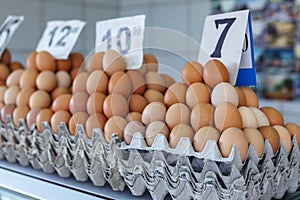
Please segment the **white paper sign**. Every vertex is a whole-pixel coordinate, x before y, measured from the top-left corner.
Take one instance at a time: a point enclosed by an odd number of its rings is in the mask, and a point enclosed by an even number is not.
[[[9,15],[1,26],[0,29],[0,57],[7,46],[11,38],[16,30],[24,20],[24,16],[17,16]]]
[[[119,18],[115,19],[100,21],[96,23],[96,33],[95,52],[104,51],[111,49],[118,51],[124,58],[126,62],[128,69],[136,69],[140,67],[142,63],[143,59],[143,43],[144,35],[145,19],[146,15],[138,15],[136,16]]]
[[[73,48],[82,30],[86,23],[82,21],[78,20],[69,20],[67,21],[49,21],[45,29],[36,49],[37,52],[44,51],[48,51],[54,58],[59,59],[67,59]]]
[[[242,10],[244,11],[239,11],[221,14],[213,15],[206,17],[202,38],[200,48],[198,61],[204,66],[210,59],[217,59],[224,63],[228,70],[230,78],[230,82],[234,85],[252,86],[256,86],[256,80],[254,58],[252,34],[251,19],[249,10]]]

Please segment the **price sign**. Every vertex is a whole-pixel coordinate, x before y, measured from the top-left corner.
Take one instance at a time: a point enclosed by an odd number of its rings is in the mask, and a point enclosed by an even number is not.
[[[143,59],[143,44],[145,21],[145,15],[139,15],[137,16],[127,17],[100,21],[96,23],[96,33],[95,52],[104,51],[111,49],[118,51],[124,58],[126,62],[128,69],[136,69],[140,67],[142,63]]]
[[[54,58],[59,59],[67,59],[75,44],[82,30],[86,23],[82,21],[78,20],[70,20],[66,21],[49,21],[45,29],[36,49],[36,51],[48,51]]]
[[[0,56],[1,56],[4,50],[7,46],[11,38],[16,30],[24,20],[24,16],[15,16],[12,15],[8,16],[0,28]]]
[[[242,10],[244,11],[239,11],[221,14],[213,15],[206,17],[202,38],[200,48],[198,61],[203,65],[211,59],[217,59],[224,63],[228,70],[230,78],[230,83],[240,86],[256,86],[256,75],[254,59],[253,40],[252,36],[251,17],[249,10]]]

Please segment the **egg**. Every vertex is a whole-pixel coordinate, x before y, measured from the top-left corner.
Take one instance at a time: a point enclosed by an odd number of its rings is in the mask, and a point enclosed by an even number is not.
[[[201,103],[210,103],[211,99],[211,97],[210,92],[207,86],[203,83],[192,83],[188,88],[185,95],[186,103],[191,110],[196,104]]]
[[[36,90],[30,87],[26,87],[22,89],[21,89],[17,95],[16,100],[16,105],[19,106],[29,106],[29,101],[30,97],[35,91]]]
[[[29,127],[30,128],[33,124],[37,124],[36,123],[37,116],[42,109],[40,108],[34,108],[32,109],[27,113],[26,118],[27,127]]]
[[[42,109],[37,115],[36,120],[37,128],[41,133],[43,130],[42,122],[48,122],[50,126],[51,124],[51,120],[53,113],[54,112],[50,109]]]
[[[89,96],[87,93],[83,92],[78,92],[74,94],[73,94],[70,100],[69,107],[70,113],[74,114],[78,112],[87,112],[87,103]]]
[[[258,127],[257,120],[256,116],[255,115],[250,109],[249,107],[244,106],[240,106],[238,109],[242,119],[242,127],[245,128],[256,128]]]
[[[289,132],[284,126],[280,125],[276,125],[272,127],[278,132],[278,133],[284,147],[287,153],[289,153],[292,147],[291,137]]]
[[[220,137],[220,133],[218,130],[211,126],[204,126],[198,130],[195,134],[193,140],[193,144],[195,151],[199,152],[203,151],[203,150],[205,146],[207,141],[212,140],[216,141],[216,143],[217,143]]]
[[[186,99],[186,95],[187,87],[185,84],[181,83],[173,83],[166,91],[164,97],[164,102],[167,107],[169,107],[174,104],[177,103],[185,103]]]
[[[4,49],[4,51],[3,51],[0,59],[1,61],[1,63],[3,63],[7,65],[11,62],[11,54],[9,50],[8,49]]]
[[[57,87],[62,87],[69,88],[71,85],[71,77],[68,72],[60,70],[61,71],[56,72]]]
[[[56,62],[57,70],[62,71],[66,71],[66,72],[70,71],[70,70],[72,67],[72,62],[70,57],[69,55],[68,59],[57,59]]]
[[[77,75],[83,72],[85,72],[83,69],[79,68],[72,68],[70,72],[70,75],[72,82],[74,81]]]
[[[49,94],[45,91],[41,90],[37,90],[33,93],[32,93],[29,99],[29,105],[31,109],[34,108],[38,107],[39,108],[48,108],[50,106],[51,102],[51,98]]]
[[[144,109],[148,104],[147,100],[142,96],[138,94],[133,94],[133,95],[129,97],[129,111],[132,112],[137,112],[142,113]]]
[[[52,91],[51,96],[52,101],[53,101],[58,97],[65,94],[71,94],[71,92],[69,88],[62,87],[58,87],[56,88]]]
[[[165,103],[164,102],[164,95],[160,92],[156,90],[152,89],[147,89],[149,90],[146,90],[144,94],[144,98],[146,99],[148,103],[157,102]]]
[[[108,84],[108,91],[110,94],[113,93],[118,93],[122,95],[126,98],[131,94],[132,90],[131,82],[127,74],[121,71],[117,71],[119,72],[116,72],[111,76],[109,81]]]
[[[175,81],[170,75],[166,74],[160,74],[161,76],[164,80],[166,88],[169,88],[173,83],[174,85]]]
[[[103,70],[103,57],[105,53],[106,52],[98,52],[93,54],[89,57],[87,65],[87,70],[90,74],[91,73],[96,70]]]
[[[124,130],[127,123],[127,121],[122,117],[118,116],[114,116],[110,118],[109,118],[105,124],[104,129],[104,135],[107,142],[109,143],[111,142],[112,134],[116,133],[119,134],[119,135],[122,141],[124,138]]]
[[[77,124],[81,124],[81,125],[85,126],[87,120],[89,116],[86,112],[78,112],[74,114],[73,114],[69,120],[68,125],[70,134],[73,135],[77,134],[76,133],[76,128]]]
[[[146,129],[145,125],[144,125],[139,121],[133,121],[129,122],[125,127],[124,132],[124,141],[128,144],[130,144],[133,136],[136,132],[138,132],[142,134],[143,138],[145,138]]]
[[[263,137],[265,140],[268,139],[271,146],[274,154],[277,150],[279,146],[280,142],[280,137],[277,131],[271,126],[262,126],[264,127],[259,127],[258,129],[261,133]]]
[[[263,107],[259,109],[265,114],[268,119],[271,126],[278,125],[284,125],[284,119],[281,113],[276,109],[272,107],[266,106],[267,107]]]
[[[249,107],[254,107],[258,108],[259,107],[259,103],[258,98],[253,90],[249,88],[245,87],[240,87],[240,88],[243,93],[245,97],[246,103],[245,105]]]
[[[176,125],[177,125],[182,123],[190,125],[190,111],[188,107],[184,104],[180,103],[176,103],[169,107],[166,113],[165,121],[171,131]]]
[[[132,88],[132,93],[136,94],[140,94],[140,95],[144,94],[146,87],[145,79],[144,78],[142,74],[137,70],[128,70],[126,73],[130,80]]]
[[[87,85],[87,81],[89,77],[89,73],[87,72],[82,72],[78,74],[75,78],[72,85],[72,91],[73,93],[82,92],[87,92],[87,88],[86,90],[88,83]],[[99,82],[95,82],[92,84],[97,85],[95,84]],[[95,86],[94,86],[92,87],[97,87]],[[93,89],[91,88],[90,88],[91,90]]]
[[[103,113],[103,104],[106,97],[106,95],[102,93],[97,93],[99,92],[95,93],[94,93],[89,96],[87,103],[87,110],[88,114],[91,114],[89,115],[96,113]]]
[[[3,104],[4,100],[4,95],[7,88],[7,87],[3,85],[4,86],[0,86],[0,102],[2,102]]]
[[[182,123],[177,125],[172,129],[172,130],[169,136],[169,144],[171,148],[176,148],[177,145],[180,139],[180,138],[185,137],[190,139],[191,143],[193,142],[194,134],[194,132],[190,126],[186,124]]]
[[[212,91],[211,97],[211,101],[214,106],[216,106],[220,103],[227,102],[233,103],[232,104],[237,107],[239,102],[238,95],[237,91],[236,90],[231,84],[226,82],[222,82],[217,84]]]
[[[85,125],[87,137],[91,139],[93,134],[93,129],[98,128],[104,131],[104,127],[107,120],[107,117],[106,119],[105,115],[99,113],[95,113],[91,115],[90,115],[87,120]]]
[[[72,97],[72,95],[70,94],[64,94],[59,96],[53,101],[52,105],[52,109],[55,113],[56,112],[60,110],[62,110],[69,111],[69,107],[70,101]]]
[[[9,75],[10,71],[9,67],[4,64],[1,64],[0,62],[0,73],[1,71],[0,76],[0,80],[5,81]]]
[[[18,126],[19,126],[19,120],[22,119],[26,119],[27,114],[29,111],[30,110],[28,106],[18,106],[20,107],[16,107],[13,112],[13,120],[15,125]]]
[[[106,73],[108,76],[112,76],[112,74],[118,71],[122,71],[124,72],[126,68],[126,64],[124,58],[116,51],[111,49],[111,50],[106,51],[104,55],[103,56],[103,69]]]
[[[128,122],[134,121],[138,121],[142,122],[142,114],[138,112],[131,112],[127,114],[126,119]]]
[[[141,75],[142,73],[143,77],[145,75],[147,71],[146,64],[142,64],[139,68],[138,70]]]
[[[245,161],[246,158],[248,153],[248,140],[245,134],[241,129],[235,127],[232,127],[225,129],[222,133],[219,140],[219,148],[224,158],[225,157],[229,157],[230,154],[232,150],[233,145],[236,145],[237,149],[239,150],[241,161]]]
[[[214,121],[213,119],[214,113],[214,108],[211,104],[207,103],[197,103],[193,108],[191,112],[190,118],[190,122],[193,129],[196,132],[201,128],[205,126],[212,126]]]
[[[211,88],[214,88],[218,83],[223,82],[229,82],[229,74],[227,69],[224,64],[220,61],[215,59],[212,59],[206,63],[203,69],[203,78],[204,82]]]
[[[55,73],[50,71],[41,71],[43,72],[39,73],[36,79],[36,85],[39,90],[43,90],[49,92],[51,92],[56,88],[57,84],[57,79]]]
[[[11,115],[12,117],[14,109],[16,108],[15,104],[10,104],[8,105],[4,105],[1,110],[1,119],[3,123],[6,123],[7,122],[6,118],[7,120],[7,115]]]
[[[39,71],[37,69],[33,68],[29,69],[26,69],[22,74],[20,78],[20,80],[19,84],[21,88],[31,87],[32,88],[36,88],[36,80],[39,74]]]
[[[285,127],[289,132],[291,136],[292,137],[296,136],[296,139],[298,147],[300,147],[300,126],[294,123],[290,123],[292,122],[285,124]]]
[[[41,71],[48,71],[55,72],[56,70],[56,64],[55,60],[51,54],[49,52],[45,51],[40,51],[42,52],[38,52],[36,56],[36,62],[37,68]]]
[[[4,95],[4,102],[6,105],[11,104],[16,104],[16,102],[17,96],[20,90],[19,86],[14,85],[9,87],[8,87],[5,92]]]
[[[145,136],[146,140],[146,144],[149,146],[152,146],[153,143],[157,134],[163,134],[167,139],[169,138],[169,134],[170,132],[167,126],[164,122],[160,121],[153,121],[147,126]]]
[[[152,71],[157,72],[158,70],[158,62],[156,57],[152,54],[144,54],[143,59],[143,64],[146,68],[146,70],[147,72]]]
[[[252,143],[255,149],[258,156],[259,157],[261,157],[264,151],[264,139],[261,133],[255,128],[244,128],[243,130],[250,144]]]
[[[37,69],[36,59],[37,53],[38,52],[34,51],[30,53],[27,58],[26,65],[28,69]]]
[[[162,93],[165,91],[165,86],[164,79],[158,74],[156,72],[150,71],[145,74],[145,80],[147,87],[147,89],[153,89],[158,91]]]
[[[75,68],[79,68],[83,66],[84,66],[84,60],[85,60],[83,55],[82,54],[77,52],[74,52],[70,54],[70,57],[71,63],[74,69]]]
[[[95,93],[93,92],[97,92],[106,93],[107,92],[108,82],[109,80],[107,76],[103,71],[99,70],[95,70],[89,75],[87,80],[86,83],[86,91],[90,94]]]
[[[128,110],[128,105],[127,101],[124,96],[121,95],[117,93],[113,93],[113,94],[108,95],[105,99],[103,103],[103,111],[105,115],[107,118],[111,118],[113,116],[119,116],[124,117],[128,114],[129,108]]]
[[[164,122],[165,120],[166,110],[166,106],[162,103],[158,102],[155,102],[148,104],[143,111],[142,116],[142,121],[145,125],[149,125],[151,122],[156,121],[160,121]]]
[[[5,106],[3,102],[0,102],[0,110]]]
[[[8,87],[12,86],[16,85],[14,86],[19,86],[19,84],[21,76],[25,70],[23,69],[20,69],[16,70],[10,73],[6,80],[6,86]]]
[[[182,70],[182,78],[183,82],[187,85],[190,85],[197,82],[203,82],[203,66],[199,63],[195,61],[192,61],[185,64]]]
[[[21,63],[17,61],[14,61],[10,63],[9,66],[10,70],[13,71],[19,69],[24,69],[24,68],[22,64],[23,63]]]
[[[267,126],[271,126],[270,125],[269,121],[266,115],[259,109],[255,107],[248,107],[254,114],[257,120],[257,127]]]
[[[52,129],[54,133],[58,133],[59,131],[59,126],[63,121],[68,127],[68,123],[71,117],[71,114],[69,112],[62,110],[56,112],[52,115],[51,119],[51,123]]]
[[[238,103],[238,107],[242,106],[246,106],[246,98],[244,94],[240,88],[236,86],[235,87],[236,91],[238,95],[238,101],[239,99]]]
[[[219,105],[215,108],[214,117],[214,122],[217,129],[221,132],[231,127],[235,127],[241,129],[242,129],[242,119],[240,114],[236,106],[228,102],[224,102],[224,103],[217,104]]]

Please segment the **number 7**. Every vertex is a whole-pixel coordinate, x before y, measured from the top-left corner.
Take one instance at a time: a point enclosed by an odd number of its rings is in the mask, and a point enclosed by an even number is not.
[[[214,51],[210,56],[210,57],[214,57],[221,58],[221,51],[224,41],[229,29],[232,25],[236,18],[228,18],[224,19],[221,19],[215,20],[216,29],[218,29],[220,24],[226,24],[226,25],[222,33],[221,34],[216,46],[215,50]]]

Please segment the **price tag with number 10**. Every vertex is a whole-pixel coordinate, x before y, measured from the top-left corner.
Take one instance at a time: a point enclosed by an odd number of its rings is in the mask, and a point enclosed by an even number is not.
[[[239,11],[221,14],[213,15],[206,17],[202,38],[200,48],[198,61],[203,65],[210,59],[217,59],[224,63],[228,70],[231,84],[239,86],[256,86],[256,73],[254,59],[253,41],[252,36],[251,16],[249,10],[242,10],[244,11]]]

